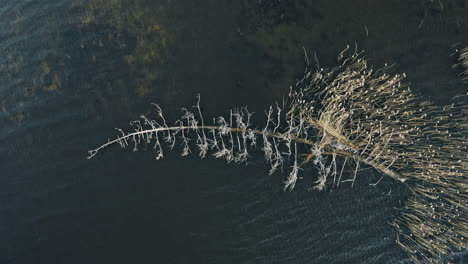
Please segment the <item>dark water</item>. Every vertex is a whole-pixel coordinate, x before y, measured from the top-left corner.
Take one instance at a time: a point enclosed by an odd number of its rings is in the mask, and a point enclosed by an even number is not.
[[[282,98],[305,68],[303,46],[311,59],[315,53],[321,67],[333,65],[337,54],[348,44],[364,49],[370,62],[378,67],[386,62],[395,64],[395,71],[406,73],[413,89],[438,103],[446,103],[464,87],[459,76],[461,70],[455,66],[454,49],[468,45],[468,1],[417,1],[395,0],[364,1],[221,0],[189,1],[102,0],[80,1],[2,0],[0,7],[0,263],[408,263],[406,255],[395,243],[396,234],[388,223],[398,216],[400,207],[409,194],[408,190],[389,179],[384,179],[375,187],[367,185],[381,178],[376,171],[361,172],[354,188],[346,186],[322,192],[308,190],[315,176],[313,168],[302,171],[304,178],[293,192],[282,192],[284,174],[269,175],[260,155],[253,155],[250,166],[226,164],[215,159],[181,158],[176,151],[156,163],[151,151],[133,153],[112,149],[92,160],[86,160],[86,152],[115,134],[113,127],[127,128],[129,120],[152,110],[150,102],[159,103],[168,117],[176,118],[180,107],[194,105],[196,94],[201,93],[205,116],[223,115],[230,107],[246,105],[257,114],[257,121],[267,106]],[[462,262],[463,252],[454,259]]]

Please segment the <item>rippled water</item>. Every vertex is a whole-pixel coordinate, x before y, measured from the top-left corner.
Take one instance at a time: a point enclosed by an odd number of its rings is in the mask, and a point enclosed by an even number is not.
[[[86,160],[86,151],[114,135],[114,127],[127,128],[129,120],[152,110],[150,102],[160,103],[168,117],[177,117],[180,107],[194,105],[196,94],[201,93],[204,113],[213,117],[225,113],[230,107],[248,105],[260,121],[267,106],[282,98],[304,69],[304,46],[310,59],[316,58],[321,67],[333,65],[337,54],[348,44],[364,49],[372,64],[395,63],[395,71],[406,72],[414,89],[437,102],[444,103],[463,89],[453,54],[457,47],[467,44],[468,7],[466,1],[363,1],[221,0],[189,1],[102,0],[76,1],[3,0],[0,6],[0,263],[406,263],[407,258],[395,243],[396,234],[388,223],[398,216],[400,207],[409,194],[408,190],[389,179],[384,179],[375,188],[367,185],[381,178],[376,171],[362,172],[354,188],[346,186],[322,192],[308,190],[314,178],[313,168],[302,171],[304,179],[293,192],[282,192],[284,174],[269,175],[260,155],[254,155],[250,167],[234,165],[211,159],[182,158],[175,152],[155,163],[152,151],[133,153],[111,149],[91,160]],[[453,257],[461,264],[465,253]]]

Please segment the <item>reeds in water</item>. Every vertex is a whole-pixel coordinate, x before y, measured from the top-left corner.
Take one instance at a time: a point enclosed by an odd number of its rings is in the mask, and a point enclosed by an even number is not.
[[[463,67],[464,69],[464,77],[463,77],[466,83],[467,82],[468,84],[468,46],[460,51],[459,62]]]

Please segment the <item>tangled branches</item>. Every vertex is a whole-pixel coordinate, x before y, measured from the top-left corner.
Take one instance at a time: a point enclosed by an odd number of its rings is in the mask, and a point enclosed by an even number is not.
[[[117,143],[123,148],[132,146],[135,152],[140,144],[153,144],[157,160],[164,156],[163,141],[172,149],[180,140],[182,157],[192,152],[195,146],[198,150],[198,155],[203,158],[209,153],[228,162],[240,163],[248,161],[250,148],[262,149],[266,161],[270,164],[270,174],[286,166],[290,168],[285,184],[285,189],[294,189],[301,167],[310,162],[318,169],[318,178],[313,188],[319,190],[348,181],[353,187],[360,165],[370,166],[395,180],[408,186],[413,195],[405,204],[402,214],[393,224],[398,232],[397,242],[409,255],[415,263],[441,263],[447,253],[467,250],[468,224],[466,218],[468,201],[467,164],[467,109],[465,105],[453,104],[442,108],[425,101],[421,97],[414,94],[404,82],[405,74],[389,75],[390,67],[386,65],[382,69],[374,70],[360,53],[350,51],[349,47],[339,54],[337,67],[306,73],[291,90],[285,107],[273,106],[266,111],[266,124],[261,128],[253,127],[251,123],[252,113],[245,108],[231,110],[227,118],[217,117],[210,126],[206,124],[200,109],[200,96],[192,112],[184,108],[182,116],[171,125],[167,123],[159,106],[155,105],[157,118],[152,120],[142,115],[139,120],[131,122],[135,130],[127,133],[119,129],[120,135],[97,148],[89,151],[88,159],[94,157],[100,150]],[[342,180],[344,168],[351,166],[354,173],[348,180]],[[461,54],[468,55],[466,50]]]

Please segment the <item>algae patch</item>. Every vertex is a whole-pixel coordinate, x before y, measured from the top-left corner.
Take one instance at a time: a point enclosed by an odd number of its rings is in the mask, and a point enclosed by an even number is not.
[[[144,4],[144,1],[135,0],[130,3],[117,0],[108,1],[98,0],[94,0],[89,2],[85,9],[84,14],[81,20],[83,29],[90,29],[98,25],[113,28],[121,34],[133,39],[135,44],[130,47],[122,56],[122,60],[126,63],[130,76],[126,76],[130,81],[136,95],[143,97],[154,92],[154,88],[161,80],[162,72],[168,62],[170,55],[169,49],[174,41],[174,37],[171,33],[165,26],[165,22],[168,18],[165,6],[149,6]]]

